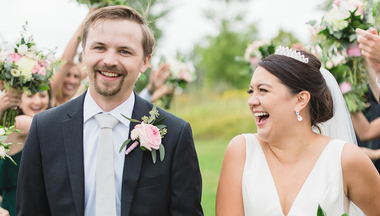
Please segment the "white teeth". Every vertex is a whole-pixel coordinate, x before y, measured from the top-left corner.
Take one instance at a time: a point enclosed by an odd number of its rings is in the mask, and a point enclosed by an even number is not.
[[[259,116],[270,115],[266,112],[257,112],[259,113],[254,113],[254,116]]]
[[[114,77],[118,76],[118,74],[106,72],[102,72],[102,70],[100,73],[106,76],[110,77]]]

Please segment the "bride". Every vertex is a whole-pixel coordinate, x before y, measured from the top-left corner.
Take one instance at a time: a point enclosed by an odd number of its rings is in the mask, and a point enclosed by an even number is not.
[[[257,126],[257,134],[243,134],[232,139],[226,151],[221,171],[216,200],[216,215],[261,215],[282,216],[317,215],[318,205],[330,216],[336,216],[348,212],[350,216],[363,215],[362,211],[368,216],[380,214],[380,177],[374,166],[367,156],[354,144],[355,138],[350,117],[338,87],[332,75],[326,70],[320,70],[321,64],[319,60],[311,54],[306,52],[297,52],[287,48],[279,47],[275,54],[263,59],[254,73],[249,88],[250,97],[248,104],[254,116]]]

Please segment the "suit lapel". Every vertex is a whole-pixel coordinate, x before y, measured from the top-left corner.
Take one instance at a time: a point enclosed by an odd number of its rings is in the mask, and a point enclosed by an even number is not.
[[[83,112],[84,92],[81,96],[74,100],[70,108],[67,113],[68,117],[62,121],[63,136],[65,148],[66,157],[71,188],[72,192],[77,215],[84,215],[84,179],[83,144]]]
[[[125,156],[125,160],[123,174],[121,206],[121,216],[128,216],[130,213],[133,198],[139,177],[141,169],[143,155],[143,151],[138,147]],[[141,117],[145,115],[145,117],[149,115],[150,108],[148,105],[149,103],[140,97],[134,92],[135,96],[135,102],[132,114],[132,118],[141,121]],[[130,123],[129,133],[130,135],[131,130],[135,127],[137,123],[133,122]],[[131,144],[130,142],[127,147],[128,148]]]

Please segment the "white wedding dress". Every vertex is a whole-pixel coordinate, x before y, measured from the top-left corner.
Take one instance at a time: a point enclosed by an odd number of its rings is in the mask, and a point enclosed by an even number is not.
[[[341,162],[341,154],[345,142],[334,138],[324,149],[306,180],[295,200],[287,216],[316,216],[319,203],[328,216],[340,216],[346,212],[351,216],[360,216],[364,215],[359,208],[352,203],[344,194]],[[284,216],[279,199],[274,181],[272,176],[263,151],[259,142],[253,134],[243,134],[246,140],[246,160],[243,175],[242,188],[245,216]]]

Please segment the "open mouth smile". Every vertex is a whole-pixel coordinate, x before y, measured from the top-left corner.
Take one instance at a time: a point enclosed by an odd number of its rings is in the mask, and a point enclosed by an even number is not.
[[[253,116],[258,117],[258,123],[257,121],[258,126],[263,125],[269,117],[269,113],[265,112],[257,112],[253,114],[255,115]]]

